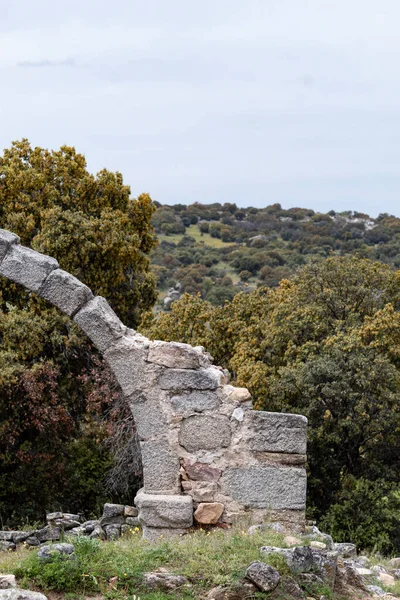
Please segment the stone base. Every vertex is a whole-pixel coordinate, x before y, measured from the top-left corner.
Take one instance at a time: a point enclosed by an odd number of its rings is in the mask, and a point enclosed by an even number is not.
[[[143,539],[152,542],[156,542],[160,541],[174,537],[181,536],[187,534],[187,529],[179,528],[172,529],[168,528],[159,528],[143,526],[142,535]]]
[[[145,527],[162,529],[164,528],[179,529],[191,527],[193,523],[193,501],[191,497],[187,495],[159,495],[147,494],[142,488],[138,493],[135,499],[135,504],[139,510],[138,517],[140,523]]]

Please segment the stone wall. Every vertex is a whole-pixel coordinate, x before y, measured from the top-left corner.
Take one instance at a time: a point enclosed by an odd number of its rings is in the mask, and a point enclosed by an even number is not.
[[[103,355],[115,374],[134,416],[140,442],[144,474],[144,486],[135,499],[145,538],[152,539],[161,535],[180,534],[196,522],[202,524],[229,523],[246,516],[253,522],[260,522],[266,518],[285,522],[299,528],[303,526],[306,494],[306,418],[298,415],[253,411],[249,391],[229,385],[229,373],[213,365],[211,356],[201,347],[150,340],[123,325],[104,298],[94,296],[86,286],[60,268],[56,260],[21,246],[16,235],[0,229],[0,274],[36,293],[73,318]]]

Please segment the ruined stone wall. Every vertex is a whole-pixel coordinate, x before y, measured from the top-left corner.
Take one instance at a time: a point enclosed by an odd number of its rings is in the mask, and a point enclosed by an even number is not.
[[[299,415],[253,411],[250,394],[246,389],[230,386],[227,372],[213,365],[211,357],[200,347],[194,348],[186,344],[151,341],[123,325],[103,297],[95,297],[87,287],[71,275],[60,269],[56,260],[21,246],[16,235],[0,229],[0,274],[36,293],[73,318],[103,355],[113,371],[131,408],[136,424],[141,447],[145,487],[137,494],[136,503],[145,538],[152,539],[160,535],[183,532],[195,522],[202,523],[231,522],[246,516],[253,522],[260,522],[266,518],[283,521],[301,529],[304,519],[306,491],[306,477],[305,468],[307,419]]]

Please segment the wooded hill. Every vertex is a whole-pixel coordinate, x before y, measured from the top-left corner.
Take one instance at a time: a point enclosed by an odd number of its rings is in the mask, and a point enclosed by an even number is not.
[[[400,219],[386,213],[380,215],[375,219],[364,213],[349,211],[337,213],[333,210],[326,214],[303,208],[282,209],[281,204],[273,204],[264,208],[240,208],[231,203],[207,205],[195,203],[188,206],[180,204],[172,206],[159,205],[152,219],[160,244],[152,253],[153,270],[158,279],[160,294],[159,302],[163,302],[169,288],[178,285],[180,292],[197,293],[214,305],[220,305],[240,291],[253,289],[260,284],[275,288],[282,279],[290,277],[299,267],[317,258],[325,258],[331,255],[357,254],[361,257],[378,260],[395,268],[400,268]]]

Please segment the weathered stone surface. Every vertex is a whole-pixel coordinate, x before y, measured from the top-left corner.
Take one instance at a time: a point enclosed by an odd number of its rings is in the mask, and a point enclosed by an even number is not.
[[[131,403],[147,402],[147,398],[142,392],[142,385],[147,383],[148,377],[147,373],[149,369],[162,369],[159,367],[146,363],[148,340],[143,341],[144,338],[138,334],[133,335],[129,334],[122,337],[110,348],[104,353],[104,357],[116,376],[123,392]]]
[[[395,557],[391,559],[390,558],[388,565],[389,563],[389,566],[395,569],[400,569],[400,557]],[[1,533],[0,531],[0,535],[1,537]]]
[[[130,528],[132,527],[136,527],[140,524],[139,523],[138,517],[126,517],[125,522]]]
[[[11,588],[9,589],[0,590],[0,600],[47,600],[47,597],[45,595],[38,592],[31,591],[18,588]]]
[[[294,549],[292,548],[285,548],[270,546],[264,546],[260,548],[260,552],[265,555],[276,554],[282,555],[285,559],[285,560],[290,561],[292,557]]]
[[[222,372],[214,367],[202,368],[197,370],[173,369],[165,369],[161,374],[158,381],[160,388],[164,390],[180,391],[181,390],[200,390],[215,389],[219,386],[223,376]]]
[[[357,554],[357,550],[355,544],[349,543],[336,543],[334,546],[335,551],[339,554],[338,555],[344,558],[355,558]]]
[[[116,540],[120,537],[121,533],[121,525],[113,524],[107,524],[109,525],[104,525],[102,528],[105,534],[107,540],[112,541]]]
[[[291,577],[287,575],[283,575],[280,582],[279,586],[274,589],[268,596],[268,600],[303,600],[305,597],[298,583]],[[326,597],[321,597],[320,600],[321,600]]]
[[[97,520],[90,520],[81,524],[80,528],[81,527],[85,534],[90,534],[95,528],[95,527],[99,525],[99,521]]]
[[[209,503],[200,503],[195,512],[194,517],[197,522],[203,524],[216,524],[221,516],[224,510],[224,504],[217,502],[211,502]]]
[[[61,555],[70,556],[76,551],[73,545],[68,543],[59,543],[57,544],[49,545],[45,545],[41,546],[39,550],[37,555],[39,559],[45,562],[50,562],[55,559]]]
[[[20,244],[20,237],[4,229],[0,229],[0,262],[3,260],[10,247],[15,244]]]
[[[223,385],[223,392],[226,397],[228,397],[231,402],[237,402],[241,403],[243,402],[247,402],[251,400],[251,395],[247,388],[242,388],[236,387],[229,385]]]
[[[125,505],[116,504],[110,503],[105,503],[103,509],[103,513],[102,517],[115,517],[124,516],[125,510]]]
[[[101,353],[107,350],[111,345],[125,334],[127,329],[122,323],[104,298],[97,296],[88,302],[82,309],[78,311],[74,317],[74,321],[79,325],[84,332],[95,345]]]
[[[57,519],[62,519],[64,516],[63,512],[57,511],[58,512],[47,513],[46,518],[47,521],[53,521]]]
[[[29,546],[35,547],[41,544],[40,543],[40,542],[36,535],[35,535],[28,537],[26,540],[26,544]]]
[[[231,431],[228,418],[220,416],[213,416],[195,415],[187,418],[182,421],[179,437],[179,442],[184,448],[190,452],[195,452],[201,449],[210,450],[229,446],[231,438]]]
[[[220,404],[220,400],[216,394],[210,391],[193,391],[185,394],[175,395],[170,400],[172,406],[175,412],[184,414],[189,412],[202,412],[206,410],[212,410],[217,408]]]
[[[135,517],[138,515],[138,511],[136,507],[126,505],[124,508],[124,516],[127,517]]]
[[[116,517],[102,517],[99,522],[100,526],[104,528],[105,528],[106,525],[119,525],[119,526],[125,523],[125,517],[123,516],[120,516]]]
[[[35,536],[40,542],[51,541],[56,541],[60,539],[61,533],[61,529],[58,527],[53,527],[48,525],[40,530],[35,530]]]
[[[216,482],[192,481],[182,481],[182,487],[185,493],[189,495],[193,498],[194,502],[214,502],[218,490]]]
[[[145,491],[150,493],[166,491],[175,492],[179,492],[179,459],[170,450],[167,442],[162,440],[158,442],[141,442],[140,444],[142,455],[144,486]]]
[[[324,550],[327,549],[327,545],[325,543],[313,540],[313,541],[310,542],[310,547],[316,549],[320,550]]]
[[[13,542],[17,544],[21,543],[28,539],[29,537],[33,535],[34,531],[19,531],[14,533],[13,538]]]
[[[266,564],[262,562],[253,562],[246,571],[247,578],[251,580],[260,590],[267,592],[274,590],[278,585],[280,581],[280,575],[278,571],[271,566]]]
[[[12,245],[2,262],[0,266],[0,275],[1,275],[17,283],[22,285],[32,291],[38,292],[43,283],[51,271],[58,268],[58,262],[54,259],[19,245]]]
[[[251,426],[249,436],[249,443],[250,447],[253,451],[270,452],[279,452],[291,454],[306,454],[307,432],[307,418],[299,415],[280,413],[272,413],[261,411],[250,411]]]
[[[106,535],[104,531],[100,525],[99,524],[95,526],[93,530],[89,535],[90,538],[93,539],[102,539],[102,540],[106,538]]]
[[[69,316],[72,316],[85,305],[88,301],[92,299],[93,295],[90,289],[73,276],[61,269],[56,269],[50,273],[39,291],[39,295],[57,307]]]
[[[222,472],[221,470],[212,467],[205,463],[198,462],[191,464],[188,460],[184,460],[183,467],[189,479],[196,481],[201,481],[218,482],[221,476]]]
[[[207,355],[187,344],[175,342],[154,341],[150,345],[148,357],[148,361],[168,368],[187,369],[197,369],[201,367],[207,367],[211,364]]]
[[[377,575],[377,578],[380,584],[386,587],[392,587],[395,585],[396,581],[395,577],[390,574],[382,572]]]
[[[144,579],[147,589],[159,589],[168,591],[176,589],[183,586],[190,586],[189,582],[184,576],[176,575],[172,573],[164,572],[149,572],[143,574]]]
[[[0,574],[0,589],[4,589],[15,588],[17,584],[16,583],[16,579],[14,575],[10,574]]]
[[[11,531],[3,530],[1,531],[0,532],[0,541],[13,541],[13,538],[14,534],[19,533],[16,531]]]
[[[305,508],[306,496],[306,474],[304,470],[291,467],[284,468],[261,466],[251,466],[247,468],[227,468],[222,477],[221,484],[234,499],[242,504],[251,507],[277,509],[286,509],[301,510]]]
[[[250,582],[238,582],[229,586],[219,586],[210,590],[207,595],[206,600],[247,600],[251,598],[254,598],[256,593],[259,592],[259,588]]]
[[[154,439],[158,439],[162,436],[167,434],[168,430],[168,423],[158,400],[152,398],[143,403],[133,403],[129,401],[129,405],[133,414],[136,426],[136,429],[139,440],[144,441]]]
[[[190,527],[193,523],[193,502],[191,496],[179,495],[153,495],[145,493],[141,489],[138,493],[135,499],[135,503],[139,510],[138,516],[140,523],[149,527],[168,528],[181,528]]]
[[[176,528],[172,529],[167,527],[162,528],[150,527],[143,525],[142,533],[143,539],[152,542],[156,542],[161,540],[184,535],[187,534],[187,529],[181,528]]]

